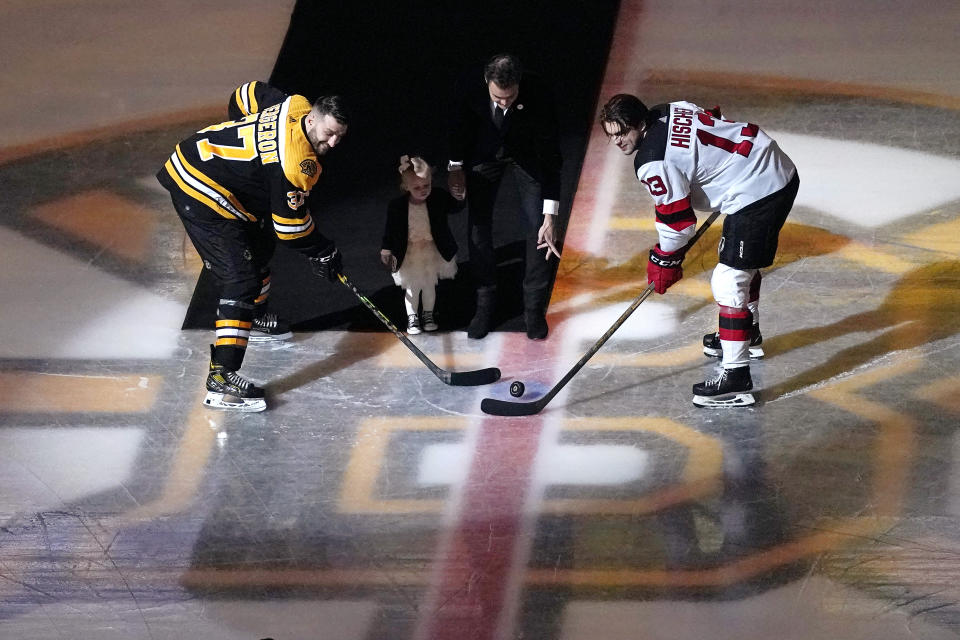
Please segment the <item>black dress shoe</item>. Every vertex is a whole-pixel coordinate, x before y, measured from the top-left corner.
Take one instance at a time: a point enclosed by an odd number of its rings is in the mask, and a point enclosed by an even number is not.
[[[475,339],[481,339],[485,337],[492,328],[495,302],[495,288],[491,287],[484,287],[477,290],[476,309],[475,314],[468,326],[467,331],[468,338]]]
[[[489,332],[491,323],[489,315],[478,313],[473,318],[469,324],[467,330],[468,338],[475,339],[483,339]]]
[[[534,340],[545,340],[548,334],[548,326],[543,313],[526,311],[525,316],[526,334],[529,339]]]

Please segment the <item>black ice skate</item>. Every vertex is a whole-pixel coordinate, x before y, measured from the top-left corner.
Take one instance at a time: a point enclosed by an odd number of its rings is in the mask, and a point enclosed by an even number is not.
[[[266,313],[254,318],[248,340],[249,343],[261,343],[277,341],[282,341],[290,339],[293,335],[287,322],[279,319],[275,313]]]
[[[259,412],[265,410],[266,406],[264,389],[256,386],[236,372],[228,369],[221,365],[211,362],[210,369],[206,383],[207,393],[204,401],[204,405],[212,408],[245,412]]]
[[[729,369],[725,368],[720,371],[716,377],[708,379],[702,383],[693,385],[693,403],[700,407],[733,407],[753,405],[756,399],[750,392],[753,387],[749,366]]]
[[[704,354],[710,357],[722,357],[722,345],[717,332],[703,335],[703,350]],[[751,334],[751,340],[749,346],[749,357],[752,359],[762,359],[765,354],[762,345],[763,339],[759,329],[758,325],[754,325]]]

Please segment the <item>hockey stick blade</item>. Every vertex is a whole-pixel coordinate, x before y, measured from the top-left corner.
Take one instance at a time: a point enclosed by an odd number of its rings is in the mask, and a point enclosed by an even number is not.
[[[477,370],[448,372],[450,377],[448,384],[455,386],[479,386],[493,383],[500,379],[501,375],[501,369],[494,367]]]
[[[484,398],[481,402],[481,410],[485,413],[492,415],[509,417],[526,416],[533,415],[540,412],[546,405],[550,398],[546,396],[535,401],[525,402],[513,402],[501,400],[493,398]]]
[[[650,283],[633,301],[614,323],[594,344],[553,388],[540,399],[528,402],[512,402],[489,398],[482,399],[481,410],[485,413],[498,416],[529,416],[540,412],[559,392],[629,317],[643,301],[654,292],[654,284]],[[721,213],[713,212],[695,233],[683,250],[688,251],[700,238]]]
[[[454,386],[477,386],[493,383],[500,379],[501,371],[495,367],[478,370],[458,372],[450,372],[439,367],[418,348],[381,312],[379,308],[352,284],[344,274],[338,274],[339,281],[352,291],[357,298],[424,364],[444,383]]]

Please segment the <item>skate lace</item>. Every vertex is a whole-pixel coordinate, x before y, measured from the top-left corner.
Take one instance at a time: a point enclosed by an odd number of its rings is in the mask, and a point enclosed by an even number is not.
[[[244,391],[251,389],[254,384],[235,372],[227,370],[223,373],[225,379],[231,384]]]
[[[708,378],[705,384],[709,387],[719,387],[726,378],[728,374],[727,369],[723,368],[712,378]]]
[[[278,324],[278,318],[276,314],[272,313],[267,313],[259,317],[255,318],[253,323],[256,328],[271,329],[275,329]]]

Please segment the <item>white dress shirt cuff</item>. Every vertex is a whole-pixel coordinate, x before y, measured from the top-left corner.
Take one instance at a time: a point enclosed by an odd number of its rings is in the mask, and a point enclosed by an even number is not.
[[[555,200],[544,200],[543,207],[543,215],[557,215],[559,208],[559,202]]]

